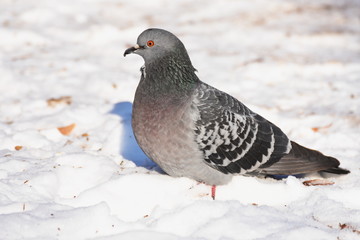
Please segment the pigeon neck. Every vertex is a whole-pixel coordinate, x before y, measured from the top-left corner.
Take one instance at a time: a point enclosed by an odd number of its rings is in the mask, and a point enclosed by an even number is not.
[[[166,57],[156,61],[145,62],[145,68],[143,74],[144,82],[148,90],[154,92],[158,95],[162,95],[171,94],[173,97],[177,95],[181,95],[185,92],[191,91],[196,87],[199,80],[195,73],[196,69],[192,65],[190,59],[183,58],[177,59],[173,57]]]

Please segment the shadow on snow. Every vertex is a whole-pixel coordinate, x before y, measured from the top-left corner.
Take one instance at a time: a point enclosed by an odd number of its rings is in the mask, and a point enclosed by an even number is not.
[[[132,114],[132,102],[120,102],[116,104],[115,103],[114,107],[110,113],[115,114],[121,117],[121,121],[123,126],[123,129],[121,139],[120,153],[125,159],[133,161],[137,166],[143,167],[148,169],[152,169],[157,166],[157,165],[146,156],[137,143],[135,138],[133,132],[131,124]]]

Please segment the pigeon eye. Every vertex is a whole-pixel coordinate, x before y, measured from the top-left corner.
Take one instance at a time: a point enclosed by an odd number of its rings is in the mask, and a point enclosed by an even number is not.
[[[155,45],[154,41],[150,40],[147,42],[147,46],[150,47],[154,46]]]

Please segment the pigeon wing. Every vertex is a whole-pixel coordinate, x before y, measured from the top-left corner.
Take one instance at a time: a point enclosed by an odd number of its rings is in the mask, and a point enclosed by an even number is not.
[[[241,174],[254,171],[264,164],[271,165],[276,162],[290,151],[291,147],[290,142],[286,135],[276,126],[259,115],[253,112],[235,98],[204,83],[201,83],[195,92],[193,106],[199,111],[199,117],[195,123],[195,128],[196,142],[203,153],[205,162],[212,167],[224,173]]]

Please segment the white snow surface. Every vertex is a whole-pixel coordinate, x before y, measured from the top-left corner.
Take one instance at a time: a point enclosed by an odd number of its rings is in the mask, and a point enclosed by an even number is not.
[[[360,240],[360,0],[307,0],[299,1],[281,0],[229,1],[101,0],[2,0],[0,7],[0,239],[263,239],[341,239]],[[123,51],[136,43],[137,36],[148,27],[160,27],[175,33],[185,44],[200,79],[232,95],[280,127],[292,139],[305,146],[319,150],[340,160],[341,166],[352,171],[349,175],[329,179],[334,185],[318,186],[304,186],[303,181],[313,179],[289,177],[282,180],[237,176],[227,185],[217,187],[216,201],[209,196],[210,187],[186,178],[174,178],[165,174],[141,152],[133,136],[131,128],[131,107],[143,60],[134,54],[123,58]],[[58,128],[76,123],[74,130],[67,135],[61,134]]]

